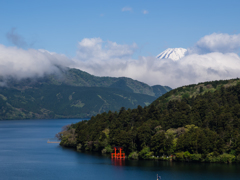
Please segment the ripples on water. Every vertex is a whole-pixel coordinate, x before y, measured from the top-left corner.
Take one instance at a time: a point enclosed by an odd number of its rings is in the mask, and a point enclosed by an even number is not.
[[[230,165],[226,164],[191,163],[170,162],[156,161],[112,160],[108,157],[103,156],[97,153],[79,153],[71,149],[62,148],[57,144],[46,143],[48,139],[54,138],[55,134],[60,131],[62,126],[80,121],[79,119],[63,119],[59,120],[20,120],[0,121],[0,180],[85,180],[151,180],[156,180],[156,174],[159,174],[162,178],[162,180],[210,180],[240,180],[240,166],[235,164]]]

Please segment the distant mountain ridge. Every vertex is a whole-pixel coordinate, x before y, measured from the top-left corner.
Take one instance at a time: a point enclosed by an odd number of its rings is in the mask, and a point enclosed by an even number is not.
[[[120,78],[112,77],[101,77],[95,76],[81,70],[72,68],[67,68],[61,69],[60,67],[61,73],[62,74],[58,75],[54,74],[45,76],[43,78],[31,79],[25,79],[18,81],[14,79],[13,78],[8,80],[7,85],[8,87],[22,89],[33,87],[37,84],[45,84],[62,85],[66,85],[82,87],[100,87],[115,88],[134,93],[145,94],[151,96],[158,97],[171,90],[171,88],[167,86],[156,85],[160,88],[154,89],[154,86],[150,86],[142,82],[125,77],[118,77]]]
[[[83,118],[90,117],[99,113],[108,112],[109,110],[118,112],[121,107],[130,108],[135,108],[139,105],[146,106],[153,102],[158,97],[172,89],[170,87],[157,85],[152,87],[144,83],[128,78],[123,77],[119,78],[105,77],[98,77],[77,69],[72,69],[68,68],[66,69],[61,69],[62,73],[58,75],[54,74],[46,76],[42,78],[28,79],[24,79],[19,81],[13,78],[9,78],[6,82],[6,86],[0,87],[0,119],[27,119],[72,118]]]
[[[159,54],[159,55],[156,56],[156,58],[161,59],[173,59],[171,60],[176,61],[184,57],[186,52],[187,52],[187,49],[181,48],[169,48],[167,49]]]

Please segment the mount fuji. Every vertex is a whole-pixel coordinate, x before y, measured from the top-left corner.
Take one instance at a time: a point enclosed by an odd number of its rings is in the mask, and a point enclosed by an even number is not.
[[[184,57],[186,52],[187,52],[187,49],[181,48],[169,48],[167,49],[158,55],[157,54],[156,58],[161,59],[173,59],[171,60],[176,61]]]

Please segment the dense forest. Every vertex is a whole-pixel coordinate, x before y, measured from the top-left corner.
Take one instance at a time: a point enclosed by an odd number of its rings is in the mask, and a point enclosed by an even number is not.
[[[125,152],[130,159],[155,159],[185,161],[218,162],[230,163],[233,162],[240,162],[240,86],[239,79],[209,82],[178,88],[167,93],[148,106],[143,107],[139,106],[135,109],[126,109],[122,107],[119,112],[106,112],[93,117],[89,121],[85,120],[67,127],[57,135],[61,138],[61,146],[73,147],[80,151],[98,151],[104,153],[111,153],[113,146],[123,146]]]

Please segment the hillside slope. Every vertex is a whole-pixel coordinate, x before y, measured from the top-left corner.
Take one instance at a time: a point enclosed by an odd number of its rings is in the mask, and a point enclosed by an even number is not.
[[[227,162],[240,162],[240,84],[239,79],[208,82],[178,88],[167,93],[153,102],[150,106],[142,108],[139,105],[137,109],[127,110],[121,109],[119,113],[104,113],[91,118],[89,121],[83,121],[69,127],[67,130],[60,133],[60,137],[62,138],[61,145],[75,147],[79,150],[86,151],[101,151],[104,153],[111,152],[111,146],[123,146],[129,158],[138,159],[138,158],[147,159],[171,159],[181,161]],[[70,141],[69,137],[74,137]]]
[[[184,86],[174,89],[166,93],[162,96],[155,100],[153,103],[156,106],[161,106],[166,105],[169,101],[178,100],[180,101],[181,100],[185,98],[193,98],[199,96],[197,95],[202,95],[208,92],[214,92],[217,90],[221,89],[222,86],[226,88],[229,87],[237,85],[239,82],[240,84],[240,80],[237,78],[238,79],[224,80],[216,81],[212,81],[195,84]]]

